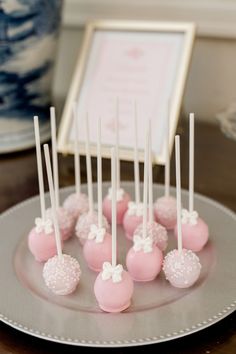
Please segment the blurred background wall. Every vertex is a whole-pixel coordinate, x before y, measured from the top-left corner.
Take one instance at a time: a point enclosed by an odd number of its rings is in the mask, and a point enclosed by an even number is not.
[[[230,0],[64,0],[63,20],[54,86],[54,95],[56,99],[62,101],[66,97],[79,51],[84,29],[85,21],[92,19],[120,19],[174,21],[194,21],[197,26],[197,36],[183,103],[183,110],[185,114],[193,110],[200,119],[214,122],[218,112],[226,110],[231,103],[236,101],[236,0]]]

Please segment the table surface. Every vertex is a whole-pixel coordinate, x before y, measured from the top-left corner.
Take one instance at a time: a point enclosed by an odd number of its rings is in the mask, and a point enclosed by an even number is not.
[[[235,186],[236,174],[236,142],[228,139],[221,132],[219,126],[197,121],[195,131],[195,190],[200,193],[216,200],[236,211],[236,190]],[[25,199],[38,194],[38,186],[35,153],[34,149],[23,152],[0,156],[0,212]],[[236,353],[236,312],[218,323],[204,330],[177,340],[145,347],[146,351],[157,350],[161,353],[192,353],[231,354]],[[0,354],[13,354],[18,353],[22,354],[57,353],[67,353],[86,352],[92,348],[74,347],[48,342],[19,332],[0,322]],[[183,120],[179,123],[178,132],[181,136],[182,184],[183,189],[188,187],[188,123]],[[74,185],[73,166],[73,157],[60,156],[59,160],[60,176],[60,186]],[[133,168],[131,163],[121,162],[121,180],[133,180]],[[154,182],[163,183],[163,168],[155,167],[154,172]],[[109,167],[111,163],[107,160],[103,160],[103,174],[104,180],[109,180],[110,176]],[[172,156],[171,165],[171,184],[175,184],[174,156]],[[81,158],[82,181],[85,181],[85,159]],[[114,351],[122,353],[131,349],[125,348],[108,350],[110,352]],[[144,348],[138,347],[133,350],[139,352]],[[96,161],[92,160],[95,167],[92,172],[96,171]],[[92,349],[98,351],[104,349]]]

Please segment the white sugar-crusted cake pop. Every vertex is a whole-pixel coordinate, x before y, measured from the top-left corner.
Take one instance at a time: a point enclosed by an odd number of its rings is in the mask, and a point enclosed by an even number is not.
[[[189,133],[189,209],[182,209],[182,229],[183,247],[191,250],[195,252],[201,251],[208,241],[209,235],[209,231],[208,226],[204,220],[198,215],[197,211],[194,210],[194,115],[195,114],[191,113],[189,119],[190,126]],[[174,229],[175,235],[177,235],[177,228]]]
[[[163,270],[165,274],[167,280],[174,286],[180,288],[186,288],[192,286],[198,279],[200,275],[201,269],[201,265],[198,256],[194,252],[182,248],[182,239],[181,216],[181,188],[180,165],[180,149],[179,136],[175,136],[175,141],[176,165],[176,179],[177,201],[177,223],[178,249],[173,250],[167,254],[164,260],[163,265]]]
[[[92,178],[91,159],[90,150],[89,127],[88,114],[85,118],[86,128],[86,160],[87,178],[88,192],[89,206],[89,210],[85,213],[80,216],[76,224],[75,229],[75,234],[79,239],[82,245],[84,245],[87,239],[90,232],[91,225],[98,225],[98,213],[94,209],[93,193],[92,182]],[[107,220],[103,215],[102,220],[102,227],[109,231],[109,225]]]
[[[128,208],[124,216],[123,221],[123,226],[125,233],[126,237],[131,240],[133,239],[133,235],[136,228],[141,224],[142,224],[143,216],[143,203],[140,202],[140,183],[139,164],[138,147],[137,114],[137,110],[136,103],[135,101],[134,128],[134,133],[135,137],[134,142],[134,171],[135,193],[135,201],[132,201],[128,203]]]
[[[63,202],[63,206],[69,213],[73,217],[76,222],[78,218],[78,217],[89,210],[89,207],[88,198],[86,194],[81,192],[80,166],[80,160],[78,140],[78,124],[77,105],[75,104],[73,105],[74,125],[75,130],[74,147],[74,158],[75,180],[75,193],[70,194]]]
[[[117,213],[117,224],[121,225],[123,221],[124,216],[128,208],[128,205],[131,200],[131,198],[129,194],[120,186],[120,170],[119,147],[119,102],[117,99],[116,110],[115,122],[116,124],[115,130],[116,138],[116,144],[117,166],[117,188],[116,193],[117,209],[116,207]],[[103,213],[109,223],[111,223],[112,213],[112,189],[110,188],[109,187],[108,192],[103,201]]]
[[[44,145],[44,149],[46,165],[48,180],[52,213],[55,232],[55,236],[57,249],[57,255],[49,259],[45,264],[43,270],[43,278],[47,287],[56,295],[67,295],[72,293],[76,288],[79,282],[81,274],[80,266],[77,260],[69,255],[62,253],[60,231],[56,209],[55,190],[54,192],[53,182],[50,159],[49,150],[48,145]]]
[[[100,308],[104,311],[109,312],[119,312],[123,311],[129,307],[131,302],[131,298],[133,294],[133,290],[134,288],[132,279],[129,274],[129,273],[124,270],[122,265],[117,263],[117,242],[116,235],[117,231],[116,218],[116,205],[117,207],[116,198],[116,160],[115,151],[114,147],[111,151],[112,176],[111,181],[112,179],[112,263],[104,262],[102,271],[98,275],[95,281],[94,286],[94,292]]]
[[[74,233],[75,221],[73,217],[64,207],[60,206],[59,184],[58,161],[57,150],[56,127],[56,121],[55,108],[50,106],[51,127],[52,147],[52,154],[53,172],[53,176],[55,192],[55,198],[57,215],[62,239],[65,240],[69,239]],[[50,208],[47,212],[48,217],[51,217],[52,213],[51,213]]]
[[[48,260],[45,264],[43,270],[43,277],[47,286],[51,291],[57,295],[67,295],[73,292],[76,288],[80,280],[81,272],[80,266],[77,260],[69,255],[63,253],[61,257],[56,255]]]
[[[85,243],[83,249],[83,254],[87,264],[89,268],[93,270],[98,272],[102,270],[103,264],[105,262],[112,262],[112,240],[111,236],[102,225],[102,170],[101,145],[101,120],[99,117],[98,128],[97,151],[97,183],[98,205],[98,225],[93,223],[90,227],[90,231],[88,235],[88,238]]]
[[[151,157],[151,146],[149,150],[148,140],[150,143],[150,128],[149,132],[146,137],[145,152],[144,173],[143,203],[144,207],[143,215],[142,234],[138,236],[135,231],[133,239],[133,245],[128,252],[126,258],[126,263],[128,271],[132,278],[136,281],[145,282],[154,280],[161,270],[162,265],[163,257],[161,250],[156,246],[152,237],[148,237],[147,232],[147,207],[148,183],[147,179],[149,173],[149,185],[150,183],[150,173],[152,168]],[[149,203],[153,204],[152,203],[152,198],[149,192]],[[149,213],[152,213],[152,209],[149,208]],[[149,191],[151,190],[152,185],[150,185]]]
[[[30,251],[35,258],[36,261],[43,262],[47,261],[48,259],[56,254],[56,244],[53,224],[51,220],[46,217],[45,206],[44,186],[43,177],[42,162],[40,142],[39,125],[37,115],[34,118],[35,141],[36,147],[36,155],[38,176],[39,186],[40,204],[41,210],[41,217],[35,217],[35,226],[30,232],[28,236],[28,247]]]
[[[177,219],[177,208],[176,199],[170,195],[170,160],[169,137],[169,111],[168,113],[166,122],[166,126],[165,149],[165,195],[157,199],[154,205],[154,211],[155,217],[157,222],[164,226],[166,229],[171,230],[175,227]]]

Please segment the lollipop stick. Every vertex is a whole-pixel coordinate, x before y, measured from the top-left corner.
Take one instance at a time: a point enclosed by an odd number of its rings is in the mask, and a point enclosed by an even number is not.
[[[112,192],[112,266],[115,267],[117,263],[117,249],[116,251],[117,245],[117,231],[116,218],[116,214],[117,210],[116,209],[117,205],[116,200],[117,189],[116,180],[117,176],[116,171],[117,164],[116,159],[116,152],[114,148],[112,148],[111,151],[111,172]]]
[[[176,169],[176,183],[177,203],[177,226],[178,244],[178,251],[181,252],[182,252],[182,236],[181,217],[181,179],[180,160],[180,138],[177,134],[177,136],[175,136],[175,149]]]
[[[50,197],[52,212],[54,226],[55,236],[56,241],[57,253],[60,259],[62,256],[62,252],[61,239],[59,227],[57,214],[56,209],[55,193],[53,183],[52,172],[50,158],[49,152],[49,148],[47,144],[44,145],[44,150],[46,165],[47,174],[49,187]]]
[[[165,155],[166,153],[165,160],[165,197],[169,197],[170,193],[170,160],[169,141],[169,132],[170,110],[170,104],[168,101],[167,112],[166,127],[165,146]]]
[[[152,149],[151,130],[151,119],[149,122],[149,152],[148,157],[149,155],[148,161],[149,179],[149,222],[153,223],[153,180],[152,161]]]
[[[50,107],[51,127],[51,131],[52,147],[52,151],[53,171],[53,175],[55,190],[55,197],[56,207],[58,210],[59,206],[59,188],[58,169],[58,164],[57,149],[56,130],[56,124],[55,107]]]
[[[148,139],[149,137],[149,129],[147,128],[145,140],[145,150],[144,169],[144,176],[143,195],[143,209],[144,207],[143,214],[143,238],[146,238],[147,236],[147,205],[148,187],[148,163],[149,145]]]
[[[79,196],[81,189],[80,170],[80,158],[79,154],[78,137],[78,124],[77,111],[77,107],[76,103],[74,103],[73,108],[74,120],[75,130],[74,149],[74,157],[75,175],[75,182],[76,194],[78,194]]]
[[[42,158],[41,153],[40,138],[39,127],[38,116],[34,116],[34,128],[35,134],[36,152],[37,166],[38,174],[39,190],[40,198],[41,216],[44,221],[45,219],[45,206],[44,187],[43,175],[42,164]]]
[[[116,129],[116,152],[117,166],[116,171],[117,169],[117,178],[116,182],[117,186],[117,191],[120,187],[120,168],[119,151],[119,100],[117,97],[116,106],[116,126],[115,131]]]
[[[98,124],[98,128],[97,147],[97,183],[98,203],[98,227],[101,228],[102,228],[102,167],[101,148],[101,118],[99,118]]]
[[[139,187],[140,183],[139,172],[139,166],[138,147],[138,137],[137,118],[137,104],[135,100],[134,107],[134,127],[135,137],[134,156],[134,165],[135,183],[135,200],[136,204],[139,204],[140,202],[140,191]]]
[[[190,213],[193,212],[194,208],[194,113],[190,113],[189,120],[189,166],[189,211]]]
[[[86,161],[87,177],[88,189],[89,207],[89,212],[92,213],[94,209],[93,197],[92,180],[91,160],[90,151],[90,146],[89,129],[89,125],[88,114],[86,114]]]

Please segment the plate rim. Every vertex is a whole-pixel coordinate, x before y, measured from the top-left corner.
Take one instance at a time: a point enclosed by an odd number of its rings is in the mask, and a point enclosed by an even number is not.
[[[61,337],[47,333],[41,332],[36,329],[29,328],[5,316],[0,308],[0,321],[19,331],[32,336],[52,342],[54,342],[69,345],[100,348],[130,347],[137,346],[155,344],[165,342],[179,338],[198,332],[220,321],[235,311],[236,305],[236,297],[231,304],[226,305],[218,314],[211,317],[188,328],[186,328],[164,335],[147,338],[141,338],[129,340],[99,341],[75,339]],[[226,206],[216,200],[195,192],[194,195],[198,197],[198,199],[208,203],[216,207],[231,217],[236,221],[236,213]],[[0,221],[18,209],[23,207],[33,202],[34,200],[39,198],[39,194],[26,199],[2,212],[0,215]],[[75,187],[73,185],[60,188],[60,192],[72,192]],[[122,181],[120,184],[133,185],[133,181]],[[163,188],[163,184],[159,184],[155,183],[154,185],[158,188]],[[181,192],[187,195],[188,190],[182,188]],[[170,187],[171,195],[175,190],[175,186]],[[48,191],[45,195],[46,197],[49,193]],[[104,184],[109,184],[109,182],[105,182]],[[86,186],[86,184],[82,184],[82,186]],[[96,183],[92,184],[96,186]]]

